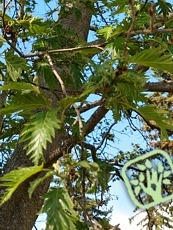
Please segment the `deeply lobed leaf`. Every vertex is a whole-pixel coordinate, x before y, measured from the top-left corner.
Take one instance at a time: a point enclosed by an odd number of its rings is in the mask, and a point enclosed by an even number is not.
[[[78,219],[75,212],[73,208],[73,204],[66,189],[64,188],[58,187],[60,188],[51,188],[48,193],[44,196],[45,200],[45,203],[42,210],[43,214],[45,211],[47,215],[47,229],[62,230],[68,230],[66,229],[75,230],[76,228],[74,223],[78,220]]]
[[[0,205],[1,205],[11,198],[12,195],[16,190],[19,186],[21,184],[27,179],[35,174],[44,170],[43,167],[43,163],[42,165],[29,167],[21,168],[20,168],[17,170],[15,170],[11,171],[3,176],[0,180],[0,186],[4,186],[7,187],[4,194],[1,198],[0,201]]]
[[[21,134],[21,140],[19,141],[26,142],[27,140],[27,144],[25,147],[27,150],[27,155],[31,155],[31,158],[34,163],[34,164],[38,165],[40,159],[43,159],[43,150],[47,148],[47,143],[52,141],[52,138],[55,137],[55,128],[60,129],[60,121],[57,117],[57,110],[52,109],[52,110],[40,112],[36,114],[31,117],[31,121],[25,125],[25,127]]]

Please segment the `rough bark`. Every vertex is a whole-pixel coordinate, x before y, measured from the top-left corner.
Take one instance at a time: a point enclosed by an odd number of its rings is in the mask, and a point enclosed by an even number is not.
[[[33,177],[31,179],[22,184],[8,202],[7,202],[0,207],[0,229],[5,230],[31,230],[36,220],[38,211],[39,211],[43,204],[43,199],[39,198],[47,192],[51,179],[47,179],[44,183],[39,186],[34,193],[32,199],[29,199],[28,192],[29,182],[33,180]],[[75,14],[73,13],[66,14],[66,17],[61,18],[60,21],[64,27],[68,29],[73,30],[82,38],[86,40],[88,35],[91,17],[92,15],[89,9],[85,7],[85,3],[76,6],[81,12],[81,18],[77,19]],[[57,133],[57,136],[49,146],[45,154],[47,161],[45,165],[50,166],[52,162],[53,162],[63,155],[72,144],[72,140],[69,139],[63,135],[59,137]],[[7,163],[4,169],[4,173],[8,172],[19,167],[28,166],[32,164],[26,155],[22,145],[18,145],[11,158]],[[2,195],[4,191],[4,188],[0,188],[0,194]],[[56,143],[65,143],[60,146]]]

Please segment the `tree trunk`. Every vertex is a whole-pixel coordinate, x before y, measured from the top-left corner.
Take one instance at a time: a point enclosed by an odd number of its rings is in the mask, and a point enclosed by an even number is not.
[[[13,195],[9,201],[8,201],[0,207],[0,230],[31,230],[36,220],[38,211],[40,210],[43,204],[43,199],[40,197],[47,192],[51,179],[51,178],[44,181],[35,191],[31,200],[28,196],[28,192],[29,182],[33,180],[33,178],[29,178],[31,179],[21,185]],[[62,23],[63,27],[72,30],[82,38],[86,40],[88,35],[92,13],[84,4],[75,6],[81,11],[81,18],[77,20],[77,16],[73,13],[70,13],[70,10],[67,8],[69,10],[69,14],[64,17],[60,15],[60,22]],[[71,147],[72,140],[68,140],[67,137],[62,136],[59,138],[62,141],[58,142],[56,137],[52,143],[46,151],[45,154],[47,157],[47,161],[44,165],[50,165],[51,162],[56,160],[63,155],[64,151],[66,152],[70,145]],[[31,165],[31,162],[26,155],[23,149],[21,144],[17,146],[17,147],[10,159],[8,161],[4,169],[4,173],[8,172],[19,167],[22,167]],[[0,195],[2,195],[4,191],[4,187],[0,187]],[[57,143],[65,143],[63,146],[57,146]]]

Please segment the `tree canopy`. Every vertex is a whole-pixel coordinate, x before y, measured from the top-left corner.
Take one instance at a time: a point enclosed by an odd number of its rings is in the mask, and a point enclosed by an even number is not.
[[[5,230],[21,229],[28,230],[32,229],[39,213],[47,213],[47,229],[63,230],[72,229],[120,229],[119,225],[111,226],[109,222],[111,210],[106,208],[110,198],[110,182],[123,179],[121,173],[123,166],[130,160],[143,155],[148,151],[157,148],[164,150],[171,156],[172,150],[173,117],[172,113],[173,95],[173,8],[171,1],[159,0],[155,1],[147,0],[74,0],[44,0],[40,1],[30,0],[1,0],[0,23],[1,30],[0,39],[0,144],[0,212],[1,228]],[[116,137],[116,125],[123,120],[127,120],[132,131],[138,132],[146,142],[146,150],[135,144],[133,151],[124,152],[120,147],[110,152],[106,147],[110,144],[114,145]],[[171,219],[172,211],[171,201],[146,210],[146,217],[142,221],[142,226],[149,230],[154,229],[173,228]],[[173,187],[167,186],[164,193],[171,194]],[[44,5],[46,12],[41,13],[40,4]],[[112,118],[107,119],[108,112]],[[166,211],[170,216],[164,216]]]

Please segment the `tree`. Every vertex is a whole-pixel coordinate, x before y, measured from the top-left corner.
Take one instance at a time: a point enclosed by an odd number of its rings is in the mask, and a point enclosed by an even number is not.
[[[136,120],[142,121],[144,131],[157,130],[157,134],[154,138],[159,143],[168,142],[173,130],[171,109],[173,88],[172,75],[173,67],[173,40],[172,35],[173,29],[172,4],[167,1],[159,0],[155,2],[148,0],[144,1],[130,0],[123,1],[117,0],[104,1],[86,0],[67,1],[59,0],[54,6],[51,0],[43,0],[49,9],[44,18],[35,17],[34,13],[37,1],[18,0],[10,1],[2,0],[1,27],[2,31],[0,39],[1,51],[1,84],[0,117],[1,139],[1,185],[0,189],[1,199],[0,216],[2,229],[31,229],[35,222],[39,211],[47,212],[47,229],[110,229],[109,220],[109,214],[111,210],[104,212],[102,208],[108,204],[109,181],[121,178],[121,170],[125,162],[146,152],[140,149],[136,149],[131,153],[116,152],[111,155],[106,153],[105,146],[116,138],[111,128],[123,119],[127,119],[133,128]],[[156,225],[159,230],[164,226],[169,226],[169,218],[165,223],[157,212],[157,218],[150,218],[154,209],[148,209],[147,213],[148,229],[152,229]],[[112,121],[106,120],[106,114],[110,111],[112,115]],[[88,42],[89,30],[96,39]],[[155,100],[157,94],[162,95],[159,101]],[[165,209],[171,211],[171,205],[167,204]],[[150,97],[149,92],[154,92]],[[113,228],[118,230],[118,225]],[[136,128],[140,132],[140,127]]]

